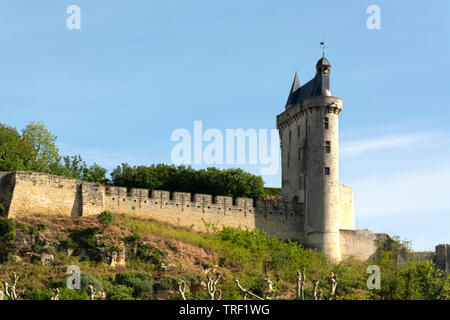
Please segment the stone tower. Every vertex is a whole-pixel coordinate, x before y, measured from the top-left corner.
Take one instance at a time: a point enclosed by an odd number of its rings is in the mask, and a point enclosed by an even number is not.
[[[277,116],[277,126],[280,135],[282,162],[282,199],[298,201],[303,204],[305,219],[304,229],[305,241],[309,246],[323,252],[334,261],[340,261],[341,257],[339,241],[340,219],[339,194],[338,117],[342,109],[342,99],[332,96],[330,89],[330,75],[331,65],[324,55],[316,64],[316,74],[314,78],[301,87],[296,73],[289,95],[284,112]]]

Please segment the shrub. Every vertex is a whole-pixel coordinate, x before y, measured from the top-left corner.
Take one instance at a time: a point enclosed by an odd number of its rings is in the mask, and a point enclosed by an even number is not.
[[[204,277],[200,275],[186,274],[183,278],[189,286],[195,286],[200,285],[201,281],[205,280],[204,279]]]
[[[40,231],[44,231],[46,227],[45,224],[39,223],[41,224],[33,225],[29,225],[17,222],[16,222],[15,226],[19,229],[30,235],[35,235]]]
[[[95,249],[96,247],[96,240],[95,235],[98,231],[98,229],[96,228],[90,228],[92,227],[84,228],[78,227],[69,230],[70,235],[69,236],[71,239],[76,245],[78,247],[85,249]]]
[[[124,285],[114,285],[109,288],[106,293],[106,296],[108,300],[135,300],[133,296],[133,288],[130,288]]]
[[[108,227],[114,222],[115,218],[113,214],[108,210],[106,210],[101,213],[100,213],[98,217],[99,221],[103,226],[104,231],[107,227]]]
[[[145,273],[130,274],[128,273],[123,273],[117,275],[115,280],[118,284],[127,286],[132,289],[132,294],[133,298],[140,299],[152,299],[154,291],[153,287],[153,283],[149,275]]]
[[[155,292],[157,293],[161,291],[163,291],[174,290],[177,286],[177,281],[175,278],[171,277],[163,277],[165,278],[161,278],[159,281],[155,282],[153,287]]]
[[[89,285],[92,285],[95,290],[98,291],[103,290],[103,285],[101,281],[94,276],[88,273],[82,272],[80,277],[81,283],[81,288],[85,290],[87,290]]]
[[[5,240],[14,240],[15,238],[15,226],[13,221],[12,220],[5,217],[0,217],[0,237],[1,237]]]
[[[59,299],[62,300],[90,300],[89,297],[89,296],[85,290],[78,290],[66,288],[61,288],[60,291]]]
[[[133,297],[137,298],[138,299],[143,299],[147,300],[152,299],[154,292],[153,286],[153,282],[150,280],[144,280],[137,278],[135,278],[130,281],[130,283],[133,289]]]
[[[160,262],[160,258],[165,255],[166,255],[166,253],[158,248],[150,244],[144,244],[138,247],[138,257],[150,263],[155,264],[159,264]]]
[[[99,257],[99,253],[97,249],[97,242],[96,235],[98,231],[98,228],[89,228],[76,227],[78,228],[69,229],[69,238],[65,240],[60,242],[60,247],[64,249],[68,249],[69,248],[74,250],[74,255],[78,255],[85,252],[91,260],[98,261]]]
[[[125,244],[129,245],[133,245],[140,241],[141,239],[141,235],[135,233],[135,234],[128,236],[127,236],[121,239],[125,242]]]
[[[67,239],[60,242],[60,247],[64,249],[74,249],[78,247],[77,243],[70,238]]]
[[[1,201],[0,204],[0,216],[4,216],[6,214],[6,210],[5,207]]]
[[[28,292],[26,292],[25,297],[26,299],[35,300],[50,300],[53,295],[53,291],[50,289],[33,289],[32,291]]]

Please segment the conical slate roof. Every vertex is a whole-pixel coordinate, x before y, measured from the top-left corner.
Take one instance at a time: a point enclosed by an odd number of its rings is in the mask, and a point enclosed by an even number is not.
[[[288,98],[286,105],[288,105],[294,103],[295,100],[296,102],[296,97],[298,89],[300,89],[300,83],[299,81],[297,72],[296,71],[295,75],[290,92]]]
[[[317,70],[315,77],[302,86],[300,84],[297,73],[296,71],[294,79],[287,101],[286,106],[293,104],[299,103],[311,96],[331,96],[329,76],[329,72],[325,74],[319,71],[323,68],[316,68]],[[324,56],[317,62],[316,66],[331,66],[328,60]]]

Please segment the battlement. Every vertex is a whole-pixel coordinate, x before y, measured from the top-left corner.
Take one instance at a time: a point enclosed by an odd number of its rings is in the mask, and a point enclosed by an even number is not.
[[[114,213],[121,213],[145,217],[205,232],[206,224],[219,226],[242,227],[250,230],[258,228],[280,239],[293,239],[304,240],[304,219],[302,205],[298,203],[282,201],[275,203],[270,200],[255,200],[241,197],[215,196],[207,194],[193,194],[185,192],[172,192],[161,190],[152,190],[137,188],[128,189],[123,187],[105,186],[95,183],[85,182],[75,179],[41,173],[27,172],[0,173],[0,201],[6,205],[7,210],[6,214],[11,217],[33,213],[56,215],[79,216],[96,215],[105,210],[109,210]]]
[[[83,187],[86,193],[99,193],[103,196],[102,204],[117,210],[127,210],[128,207],[134,211],[144,207],[151,207],[155,206],[161,208],[170,207],[182,210],[186,209],[216,212],[222,214],[240,214],[245,215],[249,214],[271,216],[282,216],[286,219],[294,216],[303,217],[302,210],[302,204],[292,202],[282,201],[275,202],[271,200],[254,200],[249,198],[222,196],[215,196],[207,194],[193,194],[185,192],[172,192],[161,190],[153,190],[133,188],[128,193],[126,188],[118,187],[99,186],[94,184],[89,184],[83,183]]]
[[[288,105],[285,111],[278,115],[276,120],[277,122],[277,128],[287,128],[296,121],[304,116],[305,113],[314,109],[315,108],[328,108],[332,112],[339,114],[342,110],[342,101],[340,98],[329,96],[313,96],[315,97],[310,97],[300,103],[292,104]]]

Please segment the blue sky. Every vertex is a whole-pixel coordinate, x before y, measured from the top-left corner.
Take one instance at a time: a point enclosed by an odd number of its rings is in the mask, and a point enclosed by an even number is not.
[[[355,194],[357,227],[399,236],[412,241],[414,249],[432,249],[436,243],[450,242],[450,152],[449,103],[450,4],[448,0],[416,1],[380,1],[374,0],[318,1],[100,1],[74,0],[2,1],[0,5],[1,74],[0,79],[0,122],[21,128],[32,120],[42,120],[57,137],[62,154],[80,154],[90,163],[95,161],[111,169],[122,162],[134,164],[171,163],[171,150],[175,144],[169,138],[176,128],[192,129],[194,120],[201,120],[205,129],[212,128],[274,129],[276,115],[282,111],[296,70],[303,84],[313,77],[315,64],[321,54],[319,43],[325,35],[328,48],[327,55],[332,65],[332,93],[345,101],[340,120],[341,166],[340,183],[352,186]],[[73,3],[81,8],[81,30],[68,30],[66,8]],[[375,4],[381,8],[381,30],[368,30],[366,7]],[[280,174],[264,177],[268,186],[280,186]],[[243,169],[259,174],[259,166],[244,165]]]

